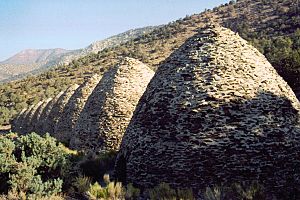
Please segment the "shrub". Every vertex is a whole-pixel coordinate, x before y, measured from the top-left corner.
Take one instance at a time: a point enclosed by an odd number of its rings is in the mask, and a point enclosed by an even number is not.
[[[222,188],[217,186],[212,188],[208,187],[207,187],[205,192],[204,195],[205,200],[223,200],[224,198],[224,193]]]
[[[140,195],[140,189],[136,188],[135,188],[131,183],[127,185],[126,190],[125,198],[128,199],[137,199]]]
[[[92,185],[90,185],[90,187],[87,193],[92,199],[105,199],[109,200],[114,199],[125,199],[124,194],[124,188],[122,187],[122,183],[118,182],[110,182],[108,178],[108,183],[106,186],[107,187],[101,187],[101,185],[97,182],[96,182]],[[106,178],[103,179],[105,179],[107,180]]]
[[[120,198],[124,199],[131,200],[137,199],[140,195],[140,191],[139,189],[134,187],[132,184],[128,184],[126,188],[122,187],[122,184],[119,182],[111,182],[108,174],[103,175],[103,180],[106,185],[107,186],[103,187],[97,182],[96,181],[93,185],[91,182],[91,178],[89,177],[81,176],[76,178],[74,183],[73,186],[75,186],[80,194],[82,195],[86,192],[90,198],[95,199],[111,199],[115,198],[120,199]]]
[[[88,194],[92,199],[105,198],[105,199],[108,198],[108,193],[107,195],[106,190],[104,190],[98,182],[93,183],[95,184],[90,185],[90,187],[88,191]]]
[[[162,183],[152,189],[148,190],[148,193],[151,200],[161,199],[162,200],[175,200],[179,199],[186,200],[191,200],[196,199],[193,197],[193,193],[191,189],[180,189],[176,190],[171,188],[168,183]]]
[[[29,198],[26,198],[26,194],[24,193],[18,193],[14,191],[9,191],[7,195],[2,195],[0,196],[0,200],[25,200]],[[39,200],[64,200],[64,198],[62,196],[58,195],[52,195],[48,197],[40,197]]]
[[[167,200],[176,200],[176,191],[169,186],[169,185],[165,183],[162,183],[160,184],[154,188],[149,190],[149,196],[151,200],[160,199]]]
[[[107,186],[107,191],[109,195],[109,197],[113,199],[118,198],[120,198],[124,196],[124,190],[122,186],[122,183],[120,182],[110,182]]]
[[[89,190],[91,183],[91,178],[83,176],[79,176],[81,177],[77,177],[75,180],[74,186],[78,189],[78,192],[83,193],[87,192]]]
[[[235,183],[228,187],[222,186],[221,187],[217,186],[211,188],[207,187],[205,192],[204,193],[204,199],[207,200],[227,200],[236,199],[251,200],[262,199],[266,199],[262,186],[260,185],[256,182],[244,182],[240,183]]]
[[[178,199],[183,200],[193,200],[195,199],[192,189],[177,189],[177,195]]]
[[[59,193],[62,189],[64,173],[68,170],[68,161],[69,153],[66,152],[64,147],[47,134],[43,137],[33,133],[27,135],[14,138],[10,138],[10,136],[4,136],[0,137],[0,176],[1,180],[0,185],[0,192],[3,194],[8,194],[9,190],[20,195],[24,193],[26,197],[34,199],[40,199],[43,197],[48,197]]]
[[[263,187],[256,182],[249,183],[243,182],[243,183],[232,184],[231,190],[236,197],[240,199],[249,200],[261,199],[265,199],[264,190],[263,192]]]

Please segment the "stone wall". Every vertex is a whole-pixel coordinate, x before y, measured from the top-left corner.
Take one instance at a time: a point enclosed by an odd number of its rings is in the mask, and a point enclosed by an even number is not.
[[[87,79],[83,84],[79,86],[67,103],[64,108],[56,125],[54,130],[55,136],[59,141],[65,143],[63,144],[69,145],[70,140],[73,135],[73,130],[80,114],[88,98],[96,86],[99,82],[101,78],[102,77],[97,74]]]
[[[200,30],[160,65],[153,79],[149,84],[136,109],[133,117],[123,138],[116,165],[116,176],[121,180],[133,183],[140,186],[148,188],[162,182],[170,183],[174,187],[190,187],[196,190],[208,186],[236,182],[257,180],[267,188],[280,189],[290,180],[295,181],[298,186],[299,156],[299,103],[291,89],[259,51],[254,48],[232,31],[218,26],[210,26]]]
[[[103,77],[88,99],[80,116],[75,126],[74,135],[70,142],[70,147],[79,150],[87,152],[91,151],[96,152],[118,149],[123,135],[135,108],[148,83],[153,76],[154,72],[141,62],[131,58],[123,58],[117,66],[113,67],[103,75]]]

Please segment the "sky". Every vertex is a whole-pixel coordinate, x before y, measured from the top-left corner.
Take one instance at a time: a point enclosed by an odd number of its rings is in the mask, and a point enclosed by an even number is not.
[[[189,15],[202,12],[206,8],[212,8],[230,0],[0,0],[0,61],[4,60],[24,49],[44,49],[55,48],[74,49],[83,48],[94,42],[131,29],[148,26],[166,24],[170,22]]]

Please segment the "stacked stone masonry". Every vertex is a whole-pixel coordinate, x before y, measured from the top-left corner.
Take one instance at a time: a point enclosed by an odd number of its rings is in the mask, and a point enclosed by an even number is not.
[[[59,118],[63,112],[63,110],[65,106],[68,102],[70,98],[74,93],[75,91],[79,86],[80,85],[74,84],[65,90],[62,95],[61,94],[55,103],[54,101],[54,103],[51,110],[49,112],[46,119],[45,120],[44,127],[43,131],[46,132],[50,133],[51,135],[55,137],[54,130],[55,127],[59,119]]]
[[[46,125],[48,116],[51,111],[53,107],[60,97],[61,96],[63,95],[63,92],[61,92],[55,96],[52,100],[48,102],[42,111],[42,113],[41,113],[38,121],[35,126],[35,129],[37,133],[41,134],[45,134],[47,130],[46,129]]]
[[[81,150],[86,152],[92,152],[96,153],[111,150],[118,150],[120,144],[124,133],[131,118],[134,110],[141,96],[145,90],[154,73],[152,70],[142,63],[132,58],[123,58],[118,65],[117,65],[104,74],[103,77],[88,99],[78,120],[75,126],[74,133],[75,134],[70,141],[70,147],[74,149]]]
[[[55,136],[59,141],[64,143],[68,145],[72,136],[73,136],[73,130],[80,114],[88,98],[96,86],[99,82],[101,78],[102,77],[98,75],[94,75],[86,80],[74,93],[66,105],[56,125],[54,130]]]
[[[48,98],[48,99],[42,102],[42,103],[37,109],[33,115],[30,123],[29,130],[31,132],[39,132],[36,129],[36,123],[37,125],[40,119],[40,117],[43,111],[46,106],[52,99],[53,98]]]
[[[29,133],[33,131],[32,120],[35,115],[35,113],[42,104],[43,102],[41,101],[39,102],[35,105],[32,108],[27,115],[26,117],[25,115],[24,123],[22,129],[22,133],[24,134]]]
[[[235,182],[256,180],[267,187],[280,189],[286,184],[288,179],[293,179],[297,181],[299,166],[299,133],[299,103],[291,89],[270,64],[263,55],[235,33],[227,29],[212,25],[200,30],[161,64],[140,100],[129,125],[123,138],[116,164],[116,176],[121,180],[148,188],[162,182],[170,183],[172,186],[181,188],[190,187],[196,190],[208,186]]]

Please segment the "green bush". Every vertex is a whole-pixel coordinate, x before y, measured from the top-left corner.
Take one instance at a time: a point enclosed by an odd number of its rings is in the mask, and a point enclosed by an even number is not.
[[[63,145],[59,144],[56,140],[47,134],[43,137],[33,133],[27,135],[13,138],[9,136],[0,136],[0,193],[7,194],[11,191],[13,191],[19,194],[23,193],[28,197],[34,199],[39,199],[43,197],[51,196],[61,192],[62,189],[64,173],[68,171],[68,159],[70,154]]]
[[[132,184],[128,184],[126,188],[122,186],[122,183],[118,182],[114,182],[110,181],[110,178],[108,174],[103,175],[103,182],[105,183],[105,187],[103,187],[97,182],[96,181],[93,185],[91,182],[91,178],[90,177],[82,176],[76,178],[74,183],[73,184],[73,185],[77,190],[80,193],[77,195],[82,195],[86,194],[92,199],[121,199],[134,200],[139,198],[140,196],[140,191],[139,189],[134,187]]]

